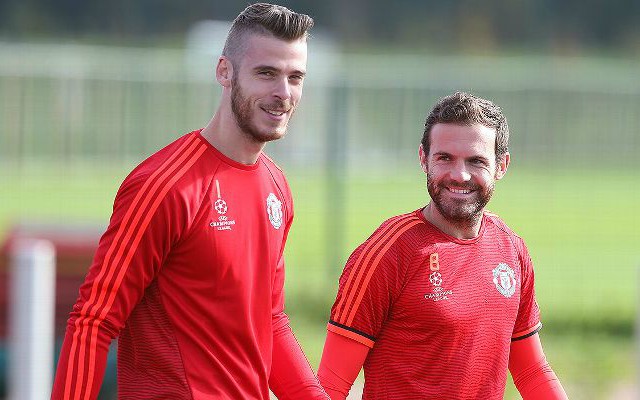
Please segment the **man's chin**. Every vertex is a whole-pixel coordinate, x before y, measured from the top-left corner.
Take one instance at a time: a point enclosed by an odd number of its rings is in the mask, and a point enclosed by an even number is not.
[[[273,132],[267,133],[262,136],[265,142],[271,141],[278,140],[285,136],[286,132],[287,131],[275,131]]]
[[[458,225],[472,225],[476,223],[480,218],[482,214],[480,211],[476,213],[460,213],[451,215],[448,217],[449,221]]]
[[[285,136],[287,130],[263,131],[259,131],[254,129],[248,132],[245,129],[245,133],[252,138],[256,142],[264,143],[280,139]]]
[[[478,210],[477,211],[477,207],[468,206],[468,207],[456,207],[438,207],[441,214],[447,221],[456,225],[472,225],[478,221],[482,215],[482,209]]]

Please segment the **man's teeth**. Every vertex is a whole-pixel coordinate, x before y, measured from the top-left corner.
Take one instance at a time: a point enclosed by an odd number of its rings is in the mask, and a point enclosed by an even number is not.
[[[449,188],[449,191],[453,192],[451,193],[462,194],[467,194],[471,192],[471,190],[465,189],[457,189]]]
[[[265,110],[268,113],[275,116],[281,116],[286,112],[281,111]]]

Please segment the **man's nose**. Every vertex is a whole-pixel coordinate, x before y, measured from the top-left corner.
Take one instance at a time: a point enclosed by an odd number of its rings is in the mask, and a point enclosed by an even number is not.
[[[282,100],[286,100],[291,98],[292,93],[290,84],[287,78],[283,77],[282,79],[278,79],[275,84],[273,91],[273,95],[277,97]]]
[[[455,163],[450,171],[450,177],[453,181],[458,182],[467,182],[471,180],[471,174],[468,169],[466,165],[463,161]]]

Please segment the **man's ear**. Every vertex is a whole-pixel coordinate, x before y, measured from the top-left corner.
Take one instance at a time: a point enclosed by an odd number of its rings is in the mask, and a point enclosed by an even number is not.
[[[220,56],[218,63],[216,67],[216,79],[222,86],[230,89],[234,71],[233,70],[233,66],[230,59],[225,56]]]
[[[507,152],[498,162],[496,168],[496,170],[495,179],[498,180],[502,179],[505,175],[507,171],[508,167],[510,163],[510,154]]]
[[[427,156],[425,153],[422,145],[419,145],[419,158],[420,162],[423,172],[428,173],[428,169],[427,164],[428,166],[427,160]]]

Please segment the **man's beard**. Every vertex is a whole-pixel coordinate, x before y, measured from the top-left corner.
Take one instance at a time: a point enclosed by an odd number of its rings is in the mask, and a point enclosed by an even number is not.
[[[490,200],[493,194],[496,182],[492,182],[484,189],[477,185],[469,185],[463,188],[473,190],[476,199],[472,201],[463,201],[456,199],[447,199],[446,189],[442,183],[438,184],[431,179],[431,175],[427,174],[427,186],[428,192],[435,206],[439,212],[447,221],[456,226],[463,227],[468,227],[472,226],[480,220],[484,208]]]
[[[245,96],[241,86],[235,78],[232,80],[231,103],[232,111],[237,123],[241,130],[256,142],[264,143],[282,138],[286,131],[286,124],[280,133],[275,127],[271,132],[261,132],[255,125],[252,119],[255,111],[252,107],[252,101]],[[275,99],[272,103],[265,105],[266,108],[279,109],[288,108],[283,100]]]

